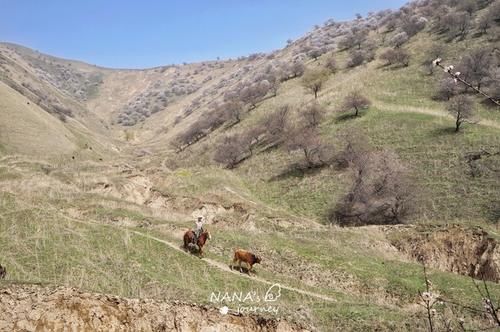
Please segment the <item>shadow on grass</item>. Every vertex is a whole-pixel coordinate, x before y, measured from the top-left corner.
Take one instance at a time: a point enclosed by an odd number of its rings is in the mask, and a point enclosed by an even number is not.
[[[431,132],[431,136],[435,137],[444,136],[455,135],[460,133],[461,132],[456,132],[454,127],[443,127],[435,129]]]
[[[234,265],[230,264],[228,265],[231,270],[233,270],[250,275],[252,272],[252,274],[256,274],[254,270],[253,268],[251,271],[248,269],[249,268],[242,265],[240,268],[238,265]]]
[[[280,172],[280,173],[270,178],[268,181],[271,182],[283,180],[291,178],[302,178],[306,176],[314,175],[321,171],[321,169],[327,166],[326,164],[324,165],[313,167],[308,167],[301,164],[291,164]]]
[[[364,115],[364,111],[359,111],[358,115],[356,117],[355,113],[348,113],[342,114],[336,117],[335,119],[335,123],[339,123],[349,121],[355,119],[360,118]]]

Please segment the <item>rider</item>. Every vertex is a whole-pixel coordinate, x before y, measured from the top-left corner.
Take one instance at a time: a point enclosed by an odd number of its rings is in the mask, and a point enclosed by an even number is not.
[[[194,240],[196,244],[197,240],[202,233],[203,231],[204,218],[201,216],[199,216],[195,224],[195,232],[194,230],[195,238]]]

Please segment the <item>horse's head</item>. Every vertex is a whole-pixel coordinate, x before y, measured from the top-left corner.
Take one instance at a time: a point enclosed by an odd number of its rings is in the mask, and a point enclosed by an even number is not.
[[[212,240],[211,235],[209,231],[205,231],[205,233],[208,235],[206,235],[208,240],[211,240],[211,238]]]

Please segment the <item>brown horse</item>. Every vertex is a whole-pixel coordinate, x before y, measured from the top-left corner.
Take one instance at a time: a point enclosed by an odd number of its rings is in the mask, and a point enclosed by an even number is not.
[[[205,245],[206,241],[211,239],[211,234],[207,231],[203,231],[203,232],[198,238],[196,243],[197,247],[194,244],[195,233],[192,229],[188,229],[190,230],[186,231],[183,238],[184,242],[184,248],[186,251],[195,252],[197,251],[200,256],[203,256],[203,246]]]

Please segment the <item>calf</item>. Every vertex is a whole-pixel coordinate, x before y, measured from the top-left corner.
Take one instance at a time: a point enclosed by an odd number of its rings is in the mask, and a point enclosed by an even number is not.
[[[6,271],[5,267],[4,267],[0,265],[0,279],[4,279],[6,275],[7,272]]]
[[[242,271],[241,263],[244,262],[248,267],[248,274],[252,269],[253,265],[257,263],[261,263],[261,258],[250,252],[242,249],[236,249],[234,253],[233,263],[233,267],[236,262],[237,262],[241,273]]]

